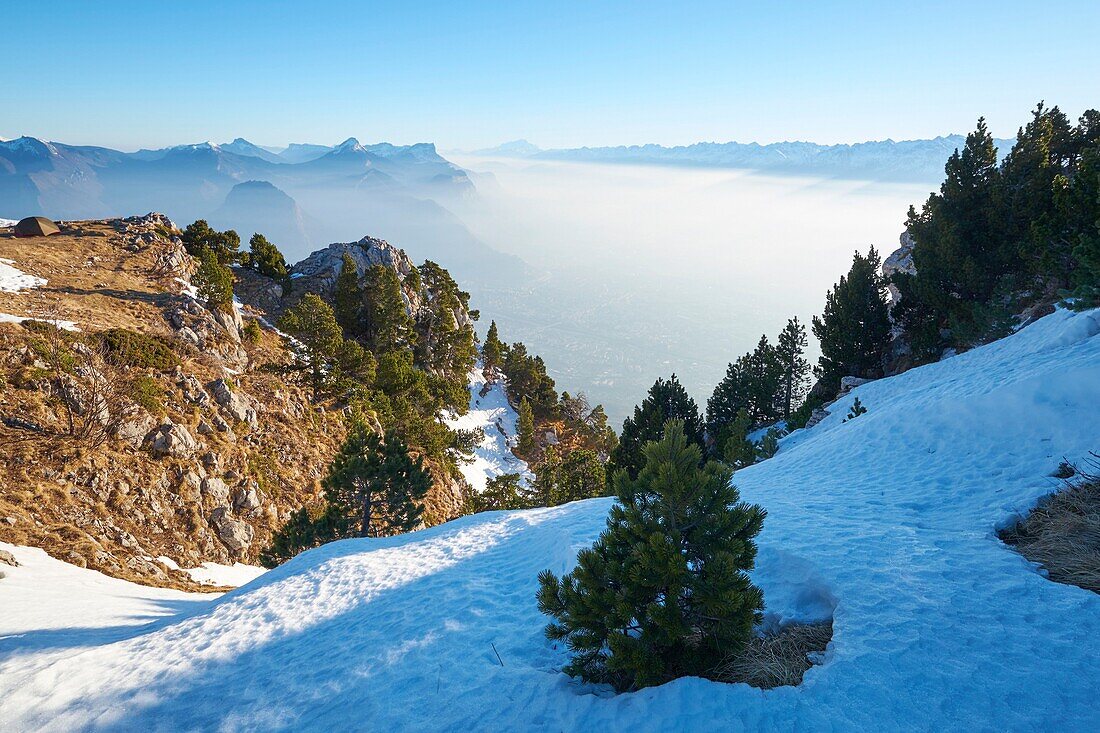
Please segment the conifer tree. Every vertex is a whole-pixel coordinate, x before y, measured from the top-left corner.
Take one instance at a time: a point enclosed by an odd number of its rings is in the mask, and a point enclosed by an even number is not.
[[[674,374],[667,380],[658,378],[641,404],[635,407],[633,415],[625,420],[618,444],[611,453],[608,469],[609,476],[620,470],[626,471],[629,478],[634,479],[645,464],[644,445],[649,442],[660,440],[666,423],[670,420],[682,420],[684,431],[690,441],[705,451],[704,425],[696,404]]]
[[[359,274],[355,260],[348,252],[344,252],[340,271],[337,276],[334,288],[334,311],[336,319],[341,327],[346,338],[357,338],[362,335],[363,290],[359,284]]]
[[[481,492],[472,491],[467,498],[467,513],[473,513],[497,510],[511,510],[528,508],[530,504],[521,474],[515,473],[506,473],[487,480],[485,490]]]
[[[894,315],[908,333],[919,360],[937,357],[947,342],[943,335],[953,329],[951,340],[958,344],[986,324],[973,324],[980,315],[975,305],[989,301],[998,285],[1008,285],[1020,268],[1006,234],[1009,218],[1000,204],[1002,183],[997,163],[997,151],[984,119],[979,119],[976,130],[968,135],[963,149],[955,151],[945,166],[946,177],[939,192],[931,195],[919,213],[911,208],[906,225],[915,242],[913,261],[918,275],[898,278],[903,307]]]
[[[499,337],[496,322],[492,321],[486,335],[482,348],[483,368],[488,379],[492,379],[502,362],[504,349],[504,345]]]
[[[742,409],[737,414],[733,420],[714,436],[716,443],[717,452],[728,465],[735,469],[754,464],[756,456],[755,448],[748,437],[753,423],[746,410]]]
[[[292,512],[286,523],[273,535],[270,545],[260,552],[260,562],[264,567],[273,568],[306,550],[340,538],[346,523],[334,506],[327,505],[316,518],[304,507]]]
[[[420,525],[424,507],[423,502],[432,483],[431,476],[420,458],[411,458],[404,440],[389,434],[384,440],[359,420],[351,426],[347,437],[332,462],[322,483],[329,504],[340,508],[349,528],[355,527],[355,535],[362,537],[378,537],[411,531]]]
[[[296,305],[286,311],[280,321],[279,326],[290,335],[296,338],[304,347],[304,357],[309,371],[314,401],[317,401],[330,376],[330,364],[343,344],[343,335],[332,308],[315,293],[307,293]]]
[[[748,382],[750,378],[749,355],[744,355],[728,365],[724,378],[720,381],[707,401],[706,416],[706,429],[709,436],[714,440],[718,455],[722,455],[727,429],[741,414],[746,419],[745,432],[751,429],[751,419],[748,413]]]
[[[866,413],[867,409],[861,402],[857,395],[844,421],[854,419]]]
[[[746,407],[755,425],[760,426],[774,422],[782,416],[782,388],[784,376],[784,367],[777,349],[771,345],[766,335],[762,335],[754,351],[749,354],[746,387]]]
[[[417,322],[417,347],[419,365],[448,384],[448,407],[457,410],[464,409],[468,401],[468,375],[477,358],[476,336],[471,322],[459,323],[457,314],[466,310],[473,321],[478,313],[468,311],[469,294],[461,290],[448,271],[431,261],[427,261],[418,269],[429,296],[425,305],[420,310]]]
[[[808,342],[805,328],[795,316],[788,321],[778,338],[776,353],[783,369],[781,398],[783,407],[782,416],[784,420],[788,420],[793,410],[800,405],[805,393],[811,367],[804,356]]]
[[[845,376],[874,377],[879,375],[889,343],[891,326],[888,314],[888,302],[885,284],[880,272],[881,261],[875,248],[871,247],[867,256],[855,253],[849,273],[838,282],[826,296],[826,303],[822,317],[814,317],[812,329],[821,346],[821,353],[815,373],[834,393],[839,390],[841,378]]]
[[[234,277],[232,271],[225,265],[221,263],[213,250],[203,248],[199,254],[199,265],[191,280],[196,287],[198,299],[202,302],[211,310],[219,310],[231,313],[233,301],[233,287]]]
[[[607,491],[607,481],[604,464],[593,450],[578,448],[563,455],[556,447],[548,447],[540,463],[534,468],[536,476],[533,488],[533,499],[536,506],[554,506],[574,501],[602,496]]]
[[[517,424],[518,443],[517,448],[521,456],[527,458],[533,457],[537,447],[534,433],[535,429],[533,411],[528,400],[524,397],[520,401]]]
[[[763,606],[763,596],[746,574],[754,565],[756,549],[753,539],[761,528],[765,513],[760,507],[741,503],[729,468],[713,461],[701,466],[701,449],[685,432],[682,421],[670,421],[660,441],[645,445],[645,463],[635,480],[620,470],[613,481],[619,502],[610,509],[606,528],[591,548],[580,551],[575,568],[560,579],[549,569],[539,575],[538,606],[554,620],[545,628],[548,638],[564,642],[574,655],[564,671],[585,681],[610,683],[619,691],[634,690],[689,675],[704,676],[746,643]]]
[[[411,348],[414,344],[416,335],[413,321],[406,308],[399,280],[396,273],[390,268],[377,263],[368,269],[364,291],[365,304],[365,330],[364,334],[376,356],[395,350]]]
[[[247,265],[261,274],[277,281],[286,286],[289,282],[289,274],[285,258],[276,245],[268,241],[264,235],[259,233],[254,233],[249,241],[250,254],[248,258]]]
[[[781,436],[780,431],[776,428],[770,428],[765,434],[759,443],[755,447],[755,457],[756,461],[766,460],[774,456],[778,451],[778,441]]]
[[[205,220],[197,220],[185,228],[181,236],[186,252],[195,257],[200,257],[203,250],[209,250],[217,257],[219,264],[228,265],[237,261],[240,257],[239,249],[240,241],[239,235],[233,230],[228,230],[221,232],[212,229]]]
[[[503,365],[503,370],[508,380],[508,391],[511,399],[515,400],[528,399],[535,414],[541,417],[548,417],[554,413],[558,400],[554,380],[548,375],[545,364],[540,356],[530,356],[525,345],[517,341],[507,349]]]

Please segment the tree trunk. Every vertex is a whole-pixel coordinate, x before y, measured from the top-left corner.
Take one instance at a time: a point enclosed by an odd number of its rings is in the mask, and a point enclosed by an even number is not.
[[[369,537],[372,509],[373,511],[373,498],[372,494],[368,492],[364,497],[362,514],[361,519],[361,524],[360,537]]]

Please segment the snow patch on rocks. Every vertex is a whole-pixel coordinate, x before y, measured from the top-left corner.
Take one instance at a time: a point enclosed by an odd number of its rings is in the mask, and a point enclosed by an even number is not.
[[[23,290],[36,288],[45,285],[48,281],[44,278],[27,274],[16,268],[13,260],[0,257],[0,292],[7,292],[14,293]]]
[[[460,471],[472,489],[480,493],[485,490],[489,479],[508,473],[518,473],[529,481],[534,478],[526,462],[514,455],[511,450],[516,444],[518,414],[509,403],[505,385],[501,378],[490,383],[485,379],[480,362],[469,373],[469,386],[470,398],[468,412],[461,416],[450,416],[446,421],[449,428],[456,430],[482,429],[484,437],[475,449],[473,460],[460,464]]]
[[[12,314],[4,313],[0,313],[0,323],[9,323],[20,324],[29,320],[40,320],[51,324],[58,328],[79,333],[80,329],[74,321],[58,319],[39,319],[29,316],[19,316]]]
[[[239,587],[244,585],[264,574],[268,570],[262,567],[238,563],[228,565],[211,562],[205,562],[199,567],[181,569],[195,581],[203,585]]]

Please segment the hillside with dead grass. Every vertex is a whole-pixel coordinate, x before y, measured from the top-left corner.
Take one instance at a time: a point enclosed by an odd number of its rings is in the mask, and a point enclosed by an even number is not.
[[[0,258],[45,283],[0,295],[0,410],[0,541],[42,547],[58,558],[120,577],[160,585],[192,588],[190,577],[171,566],[194,567],[205,561],[255,563],[259,550],[290,512],[320,495],[319,479],[344,433],[342,418],[311,406],[305,391],[277,371],[291,359],[281,337],[265,326],[251,339],[242,337],[245,324],[256,316],[247,306],[234,318],[215,318],[185,292],[192,265],[168,219],[151,216],[127,220],[63,223],[61,235],[17,240],[9,230],[0,230]]]

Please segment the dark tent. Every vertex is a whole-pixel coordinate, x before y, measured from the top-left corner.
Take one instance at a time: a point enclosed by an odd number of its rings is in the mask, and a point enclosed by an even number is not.
[[[14,231],[16,237],[27,237],[48,236],[54,234],[59,233],[59,227],[52,221],[43,217],[29,217],[21,220],[16,224]]]

